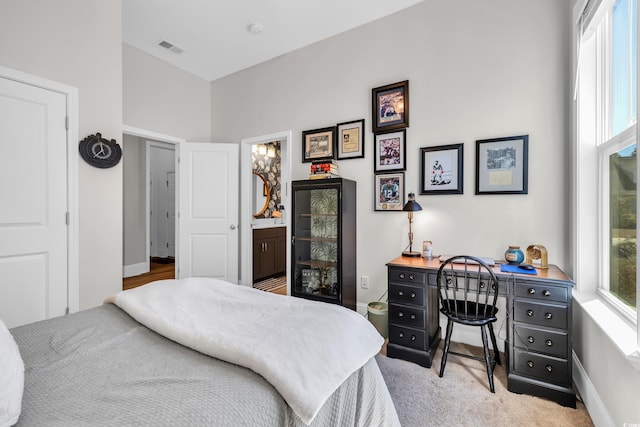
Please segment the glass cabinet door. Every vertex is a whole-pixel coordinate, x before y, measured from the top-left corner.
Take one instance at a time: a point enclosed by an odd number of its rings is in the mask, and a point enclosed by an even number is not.
[[[299,296],[309,296],[314,299],[327,300],[340,300],[340,287],[338,271],[339,195],[339,187],[323,188],[299,188],[294,191],[294,240],[293,251],[294,279],[293,293]]]

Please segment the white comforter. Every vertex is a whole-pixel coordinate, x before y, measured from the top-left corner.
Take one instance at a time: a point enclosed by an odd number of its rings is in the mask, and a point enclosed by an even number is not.
[[[177,280],[163,280],[119,293],[105,301],[114,303],[142,324],[176,342],[213,357],[249,368],[262,376],[274,386],[303,422],[310,423],[328,398],[348,376],[361,367],[380,350],[384,340],[373,326],[362,316],[341,306],[273,294],[211,278],[188,278]]]

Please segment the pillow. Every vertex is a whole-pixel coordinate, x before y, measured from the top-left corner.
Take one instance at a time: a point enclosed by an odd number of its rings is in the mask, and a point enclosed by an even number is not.
[[[16,424],[20,415],[21,409],[22,398],[24,387],[24,365],[17,345],[13,337],[2,320],[0,318],[0,427],[7,427]]]

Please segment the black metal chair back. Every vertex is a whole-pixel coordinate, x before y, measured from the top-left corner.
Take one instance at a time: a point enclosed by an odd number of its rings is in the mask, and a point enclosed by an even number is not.
[[[449,258],[442,263],[437,273],[437,285],[440,304],[440,310],[448,319],[440,371],[440,378],[444,374],[448,353],[466,357],[485,362],[491,391],[495,393],[493,378],[493,370],[496,364],[501,364],[495,336],[492,325],[497,319],[496,314],[498,310],[496,306],[498,294],[498,280],[492,269],[482,259],[472,256],[459,255]],[[451,335],[454,323],[481,327],[484,354],[483,358],[475,357],[471,355],[450,351],[450,345]],[[488,328],[494,351],[494,357],[491,361],[486,332]]]

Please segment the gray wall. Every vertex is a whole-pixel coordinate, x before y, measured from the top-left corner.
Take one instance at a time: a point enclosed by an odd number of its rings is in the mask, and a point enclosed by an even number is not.
[[[210,142],[210,126],[211,120],[209,82],[179,69],[128,45],[124,44],[122,48],[123,54],[123,124],[174,137],[182,138],[192,142]]]
[[[123,195],[124,199],[123,208],[123,262],[124,266],[146,263],[146,192],[145,179],[146,175],[145,140],[135,136],[123,135],[123,168],[124,180]]]
[[[434,254],[472,253],[501,259],[508,245],[544,244],[548,249],[551,262],[570,271],[568,236],[569,196],[568,192],[569,98],[569,1],[492,0],[491,5],[473,0],[427,1],[391,16],[211,83],[213,140],[234,141],[287,129],[293,129],[293,179],[305,179],[310,165],[301,163],[301,132],[365,117],[365,158],[339,161],[340,175],[358,181],[357,220],[357,274],[370,276],[370,289],[358,289],[359,305],[381,298],[386,288],[386,263],[400,254],[408,243],[408,223],[405,213],[374,212],[373,137],[371,130],[371,88],[408,79],[410,83],[410,126],[407,130],[406,190],[419,192],[419,148],[464,142],[464,195],[416,196],[424,210],[415,215],[415,242],[432,239]],[[529,134],[529,195],[474,195],[475,163],[475,139]]]
[[[115,139],[121,143],[122,115],[122,72],[121,1],[83,0],[27,0],[23,1],[7,0],[0,5],[0,65],[79,88],[79,139],[100,131],[107,139]],[[122,163],[111,169],[96,169],[78,158],[78,253],[78,301],[80,309],[100,305],[106,296],[121,290],[122,252]]]

